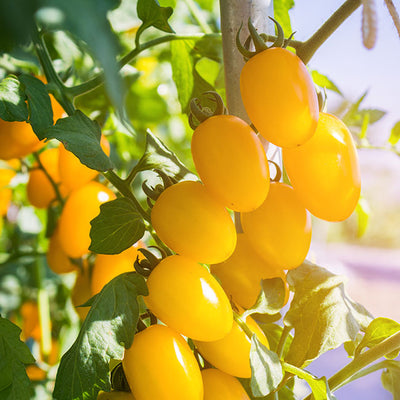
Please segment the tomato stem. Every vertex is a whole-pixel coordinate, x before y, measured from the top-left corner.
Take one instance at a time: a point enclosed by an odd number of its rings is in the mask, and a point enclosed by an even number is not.
[[[282,358],[284,350],[285,345],[288,337],[292,328],[288,326],[285,325],[282,332],[279,342],[277,346],[277,350],[276,351],[280,359],[281,358]]]
[[[296,52],[297,56],[301,58],[304,63],[307,64],[318,49],[333,33],[361,4],[361,0],[346,0],[323,24],[313,35],[300,46],[298,47]]]
[[[204,33],[208,34],[212,33],[212,30],[203,16],[199,10],[198,7],[193,0],[184,0],[184,1],[190,12],[193,17],[196,21],[199,26]]]

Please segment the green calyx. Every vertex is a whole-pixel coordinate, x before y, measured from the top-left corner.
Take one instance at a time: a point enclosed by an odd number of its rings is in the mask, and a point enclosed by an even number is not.
[[[202,96],[208,98],[208,100],[215,104],[214,111],[208,107],[203,107],[199,98],[193,98],[190,102],[189,106],[190,110],[189,119],[189,124],[192,129],[196,129],[202,122],[211,117],[218,115],[227,114],[227,110],[220,95],[216,92],[213,91],[203,92]]]
[[[165,252],[160,248],[156,246],[149,246],[149,248],[155,248],[161,254],[161,258],[159,258],[153,254],[150,250],[143,248],[139,248],[138,250],[144,257],[143,259],[139,259],[139,255],[135,260],[134,265],[136,272],[145,277],[148,277],[161,260],[161,259],[166,257]]]
[[[259,34],[250,19],[248,21],[248,29],[250,34],[243,45],[240,40],[240,34],[243,24],[240,26],[236,35],[236,45],[239,51],[244,57],[247,60],[259,53],[263,51],[274,47],[278,47],[285,48],[292,38],[294,33],[287,39],[285,39],[283,30],[280,24],[273,18],[269,17],[274,23],[277,29],[277,35],[271,46],[269,46],[265,43],[272,41],[269,35],[263,33]],[[253,42],[256,51],[250,51],[249,49],[251,41]]]

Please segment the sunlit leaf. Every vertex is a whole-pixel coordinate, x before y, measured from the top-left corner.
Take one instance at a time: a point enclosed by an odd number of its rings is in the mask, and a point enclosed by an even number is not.
[[[396,145],[400,139],[400,121],[398,121],[393,127],[390,134],[388,141],[392,146]]]
[[[387,390],[393,395],[393,400],[400,400],[400,361],[386,361],[387,368],[383,371],[381,376],[382,386]]]
[[[332,81],[326,76],[315,70],[310,73],[315,84],[319,86],[328,90],[331,90],[341,95],[342,95],[342,93],[338,87],[337,87],[333,81]]]
[[[28,118],[28,110],[26,102],[25,103],[26,98],[24,90],[19,80],[13,75],[9,75],[4,79],[0,83],[0,118],[6,121],[26,121]]]
[[[174,31],[170,25],[169,26],[168,20],[172,14],[174,10],[170,7],[161,7],[157,0],[138,0],[137,5],[137,14],[139,18],[143,21],[143,26],[147,27],[152,26],[162,31],[170,33],[174,33]]]
[[[294,0],[274,0],[273,4],[274,8],[274,17],[279,23],[282,27],[285,35],[287,38],[292,32],[291,24],[290,20],[289,11],[295,5]]]
[[[357,215],[358,223],[357,236],[360,237],[364,235],[368,227],[369,223],[369,219],[371,211],[368,202],[365,198],[361,197],[360,197],[355,210]]]

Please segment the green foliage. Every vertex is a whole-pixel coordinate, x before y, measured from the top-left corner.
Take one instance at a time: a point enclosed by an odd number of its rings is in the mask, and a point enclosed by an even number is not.
[[[291,23],[290,21],[289,10],[295,5],[294,0],[276,0],[273,2],[274,8],[274,17],[282,27],[284,32],[287,37],[292,33]]]
[[[393,400],[400,400],[400,361],[391,361],[385,363],[385,369],[382,373],[381,379],[383,387],[390,392],[393,396]]]
[[[82,164],[99,171],[105,171],[113,168],[112,162],[103,151],[100,145],[101,131],[99,125],[93,121],[80,111],[78,109],[74,114],[68,117],[59,119],[54,126],[46,130],[45,137],[49,139],[56,139],[62,142],[67,150],[71,152],[78,157]]]
[[[0,83],[0,118],[6,121],[26,121],[28,118],[28,110],[27,105],[25,101],[25,95],[24,90],[20,82],[17,77],[11,75],[3,79]]]
[[[96,218],[91,221],[91,229],[90,233],[91,241],[90,250],[98,254],[117,254],[125,250],[141,239],[145,231],[145,227],[143,221],[134,204],[130,199],[123,197],[100,205],[100,213]]]
[[[400,139],[400,121],[398,121],[393,127],[390,134],[388,141],[392,146],[395,146],[398,142]]]
[[[350,340],[354,340],[358,332],[366,329],[372,318],[366,309],[359,304],[352,301],[344,292],[343,278],[333,274],[325,269],[306,262],[299,267],[288,272],[287,279],[290,286],[295,293],[289,310],[284,318],[284,324],[295,329],[295,334],[286,361],[297,366],[304,366],[326,351],[333,349]]]
[[[340,90],[333,81],[332,81],[326,76],[315,70],[310,72],[313,80],[315,84],[322,88],[333,91],[339,94],[340,95],[342,95],[342,92]]]
[[[144,279],[139,275],[133,272],[120,275],[107,284],[93,300],[91,308],[73,345],[63,356],[58,370],[54,392],[54,398],[61,400],[95,398],[99,390],[110,391],[109,364],[111,359],[122,359],[124,348],[131,347],[139,316],[139,307],[136,297],[140,295],[147,295],[147,289]]]
[[[27,346],[19,339],[21,329],[8,320],[0,316],[0,398],[6,400],[25,400],[29,398],[31,394],[30,382],[25,371],[25,365],[34,363],[35,361]]]
[[[251,341],[250,362],[252,374],[251,381],[251,389],[254,396],[257,397],[265,396],[272,392],[279,384],[283,378],[283,370],[278,355],[274,352],[270,350],[259,341],[254,334]]]
[[[138,0],[137,5],[137,15],[143,22],[141,29],[142,30],[148,27],[152,26],[162,31],[169,33],[174,33],[174,31],[170,25],[169,26],[168,20],[171,16],[174,10],[170,7],[161,7],[157,0]]]

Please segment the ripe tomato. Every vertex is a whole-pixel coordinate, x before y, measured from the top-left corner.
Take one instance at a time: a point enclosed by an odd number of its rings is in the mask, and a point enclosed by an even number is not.
[[[16,174],[14,170],[3,168],[0,171],[0,217],[6,215],[9,206],[12,198],[12,189],[7,187],[10,183],[13,178]]]
[[[71,299],[77,313],[81,321],[84,321],[91,307],[79,307],[87,302],[92,296],[91,294],[90,279],[88,270],[85,268],[83,272],[78,272],[74,286],[71,295]]]
[[[190,348],[183,338],[167,326],[153,325],[135,335],[132,346],[126,350],[122,364],[128,382],[134,396],[138,400],[203,400],[203,386],[200,369]]]
[[[15,158],[21,158],[31,153],[40,149],[44,145],[44,141],[39,141],[36,135],[33,131],[30,124],[25,122],[17,122],[19,121],[10,122],[0,119],[0,159],[7,160]]]
[[[240,78],[240,86],[242,99],[249,118],[263,137],[273,144],[282,147],[295,147],[302,144],[312,137],[316,129],[318,118],[318,100],[311,76],[300,58],[286,49],[275,47],[261,52],[250,59],[243,67]]]
[[[233,315],[229,300],[220,285],[205,267],[183,256],[173,255],[162,260],[151,273],[147,281],[149,295],[144,298],[146,305],[162,322],[178,332],[193,339],[205,341],[218,340],[225,336],[232,329]]]
[[[266,263],[254,250],[244,234],[239,233],[237,237],[237,244],[234,252],[230,258],[222,263],[211,266],[211,271],[220,281],[223,288],[227,294],[234,302],[247,309],[252,307],[255,303],[260,293],[261,289],[260,283],[262,279],[267,279],[279,277],[286,282],[286,277],[282,269],[276,268]],[[287,290],[287,299],[289,294]]]
[[[300,265],[304,260],[308,252],[311,240],[311,219],[310,215],[298,198],[292,187],[282,183],[272,183],[266,201],[257,210],[247,213],[241,214],[241,219],[243,230],[248,239],[255,250],[268,264],[276,268],[285,269],[293,269]]]
[[[202,263],[216,263],[221,262],[228,258],[234,250],[236,243],[236,233],[234,224],[227,210],[211,196],[200,182],[184,181],[168,187],[159,197],[152,208],[151,217],[152,224],[160,239],[175,252]]]
[[[52,184],[42,169],[37,168],[30,171],[29,176],[29,180],[26,188],[28,200],[34,207],[42,209],[44,208],[48,208],[51,203],[56,199],[56,194]],[[39,156],[41,162],[53,181],[58,184],[61,195],[65,196],[67,192],[64,185],[60,183],[60,177],[58,168],[59,148],[51,148],[43,151]]]
[[[98,175],[98,171],[89,168],[80,162],[80,160],[71,152],[65,149],[64,145],[60,144],[59,166],[60,176],[63,183],[69,191],[76,190],[92,180]],[[110,146],[108,141],[105,136],[101,136],[100,144],[104,152],[108,155],[110,154]]]
[[[221,371],[217,369],[208,368],[210,369],[204,369],[201,371],[203,380],[204,394],[204,400],[250,400],[246,392],[243,387],[240,383],[236,378]]]
[[[203,357],[215,367],[228,374],[239,377],[248,378],[251,376],[250,355],[251,341],[235,320],[228,335],[218,341],[208,342],[194,341],[195,346]],[[265,346],[269,347],[268,341],[263,332],[254,320],[249,315],[246,319],[246,324],[250,329]]]
[[[97,182],[89,182],[89,183],[71,193],[66,202],[62,211],[59,222],[59,238],[61,246],[67,255],[72,258],[79,258],[88,252],[88,248],[90,244],[90,221],[99,214],[100,206],[103,203],[114,199],[115,195],[112,191],[101,184]]]
[[[342,121],[332,115],[321,112],[315,135],[307,142],[296,149],[283,149],[283,161],[290,180],[298,196],[308,210],[317,217],[329,221],[341,221],[349,217],[356,207],[360,194],[361,180],[357,152],[351,134]]]
[[[61,105],[59,104],[52,94],[49,94],[50,99],[53,112],[53,119],[55,123],[57,120],[65,115],[65,112]],[[39,79],[44,83],[47,84],[47,80],[46,80],[45,76],[35,76]]]
[[[239,118],[231,115],[218,115],[209,118],[200,124],[195,130],[192,138],[191,149],[194,163],[197,171],[204,185],[216,199],[229,209],[240,212],[253,210],[260,206],[267,196],[270,180],[268,163],[264,149],[256,134],[250,126]]]
[[[56,229],[53,233],[50,239],[49,244],[48,250],[46,256],[47,261],[48,265],[52,271],[58,274],[68,273],[77,270],[78,266],[73,263],[64,251],[60,243],[58,230]]]
[[[108,392],[100,391],[97,396],[97,400],[135,400],[131,392],[115,391]]]
[[[119,275],[126,272],[134,272],[134,263],[136,259],[141,253],[137,251],[138,246],[132,246],[119,254],[111,255],[97,255],[92,272],[91,289],[92,295],[99,293],[106,284],[114,278]]]
[[[20,310],[21,315],[22,319],[22,335],[24,339],[32,338],[40,343],[42,333],[39,320],[39,312],[37,303],[32,301],[28,301],[23,303]]]

